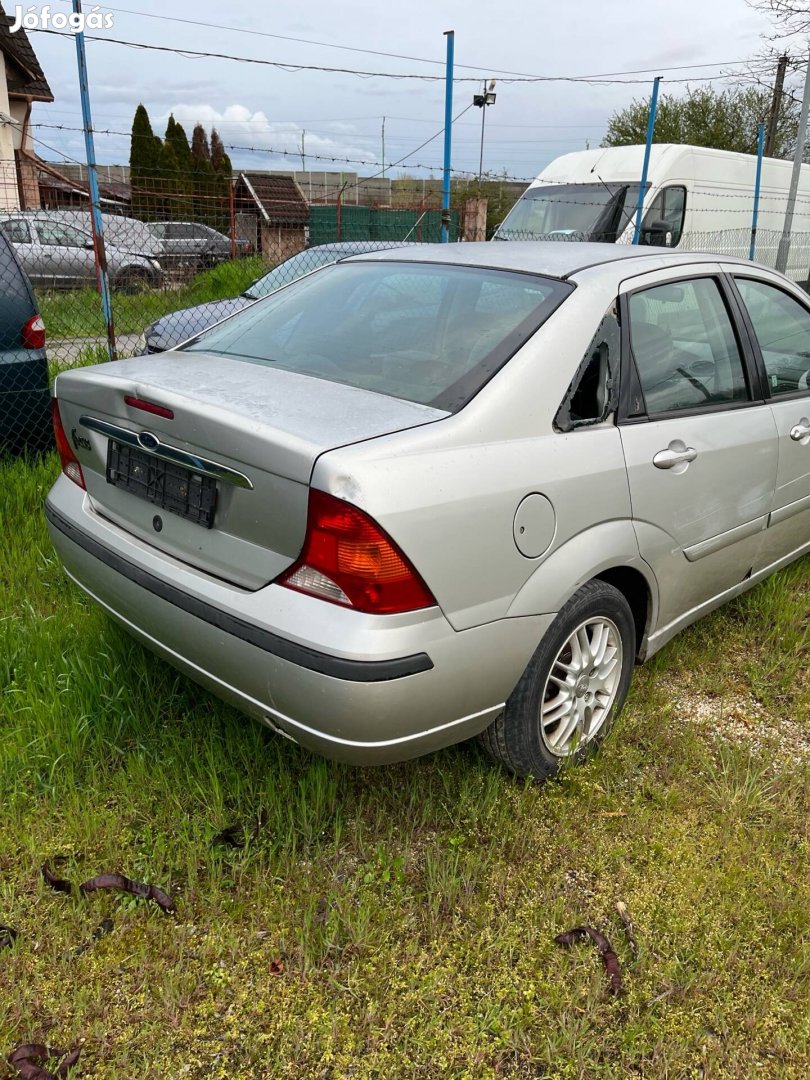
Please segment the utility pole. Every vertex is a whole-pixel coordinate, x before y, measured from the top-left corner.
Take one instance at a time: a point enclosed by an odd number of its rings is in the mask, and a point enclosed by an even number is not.
[[[749,260],[753,261],[755,256],[756,240],[761,182],[761,178],[764,142],[764,126],[761,122],[758,127],[758,138],[757,161],[755,178],[754,199],[750,242],[749,251]]]
[[[474,95],[473,104],[482,109],[482,121],[480,147],[479,170],[479,188],[482,180],[485,121],[487,107],[495,103],[496,95],[494,92],[495,82],[493,79],[490,83],[489,88],[488,87],[485,79],[482,93]]]
[[[778,123],[781,107],[785,77],[788,59],[788,55],[782,55],[778,61],[766,136],[764,147],[764,156],[773,157],[775,153]]]
[[[810,56],[808,62],[795,151],[784,224],[777,255],[776,266],[777,270],[784,273],[787,266],[790,247],[792,226],[796,199],[805,144],[808,115],[810,108]]]
[[[302,130],[301,134],[301,138],[299,147],[299,151],[301,156],[302,166],[302,171],[306,173],[305,150],[305,130]]]
[[[654,129],[657,107],[659,88],[662,77],[657,75],[654,80],[649,109],[645,149],[636,210],[633,244],[637,246],[640,242],[643,207],[645,197],[649,163],[654,134]]]
[[[441,243],[448,243],[451,219],[450,203],[451,193],[452,119],[453,74],[454,62],[454,30],[445,32],[446,42],[445,110],[443,169],[442,198],[441,231]]]
[[[88,173],[92,231],[98,283],[106,329],[108,356],[111,361],[118,359],[113,319],[100,199],[98,184],[89,90],[89,81],[87,69],[84,36],[84,32],[77,32],[75,36],[81,105]],[[73,13],[82,15],[81,0],[72,0]]]
[[[382,171],[382,176],[384,179],[386,170],[385,161],[385,116],[382,117],[381,136],[381,149]]]

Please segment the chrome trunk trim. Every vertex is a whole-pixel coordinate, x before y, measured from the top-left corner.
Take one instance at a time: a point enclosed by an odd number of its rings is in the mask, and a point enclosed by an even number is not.
[[[81,415],[78,422],[87,429],[106,436],[123,444],[146,452],[157,458],[243,489],[253,490],[254,485],[248,476],[221,463],[197,455],[165,443],[153,433],[148,431],[136,432],[94,417]]]

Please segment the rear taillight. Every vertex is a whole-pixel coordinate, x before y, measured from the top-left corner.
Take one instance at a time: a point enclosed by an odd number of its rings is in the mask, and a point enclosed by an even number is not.
[[[389,614],[410,611],[435,605],[436,601],[419,575],[396,545],[370,517],[352,505],[317,490],[310,490],[307,529],[303,550],[297,562],[283,574],[278,583],[292,589],[366,613]]]
[[[65,432],[62,422],[57,399],[53,398],[51,402],[52,416],[56,447],[60,458],[63,473],[71,480],[83,489],[87,489],[85,483],[80,463],[76,457]]]
[[[38,313],[29,319],[22,327],[21,336],[22,343],[25,348],[32,349],[43,349],[45,346],[45,325],[41,316]]]

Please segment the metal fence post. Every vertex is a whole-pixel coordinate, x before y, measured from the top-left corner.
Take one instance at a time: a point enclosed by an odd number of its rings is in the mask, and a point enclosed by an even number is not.
[[[235,200],[233,179],[229,177],[229,213],[230,235],[230,256],[232,260],[236,258],[237,251],[236,238],[235,211]]]
[[[108,353],[110,361],[117,359],[117,353],[104,239],[104,231],[101,211],[95,155],[84,38],[84,32],[76,32],[75,37],[81,102],[91,204],[91,219],[99,287],[106,330]],[[82,15],[81,0],[73,0],[73,12],[78,15]]]
[[[450,192],[451,152],[453,77],[454,51],[454,30],[444,32],[447,39],[446,64],[445,108],[444,141],[443,183],[442,192],[442,212],[441,243],[449,243],[450,207]]]
[[[764,124],[760,123],[758,129],[757,160],[755,179],[754,199],[749,254],[749,259],[753,260],[755,256],[757,226],[760,192],[762,167],[764,147]]]
[[[650,156],[653,138],[659,87],[662,78],[658,76],[654,81],[649,110],[645,150],[637,205],[633,244],[638,245],[640,241],[641,225]]]

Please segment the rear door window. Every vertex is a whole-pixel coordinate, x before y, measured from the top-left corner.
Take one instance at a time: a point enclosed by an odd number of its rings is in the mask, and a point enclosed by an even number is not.
[[[749,400],[749,395],[743,360],[733,325],[717,281],[707,277],[670,283],[630,294],[629,303],[631,348],[648,415],[655,415]]]
[[[27,221],[20,219],[12,219],[0,223],[0,226],[8,239],[13,243],[20,244],[31,244],[31,233],[29,225]]]
[[[167,225],[167,234],[168,238],[176,240],[186,240],[195,238],[195,228],[193,225],[184,223],[171,223]]]
[[[796,299],[776,286],[750,278],[736,277],[735,281],[750,318],[762,354],[770,393],[774,396],[799,392],[810,392],[810,312]]]
[[[72,247],[83,247],[91,238],[87,235],[62,222],[37,221],[36,227],[40,242],[47,246]]]

